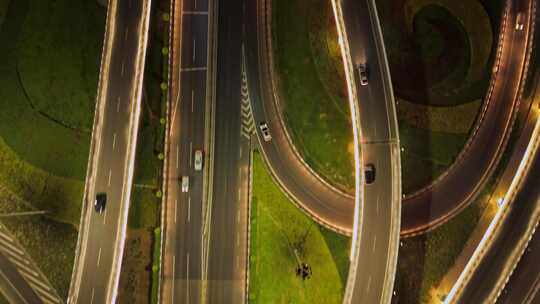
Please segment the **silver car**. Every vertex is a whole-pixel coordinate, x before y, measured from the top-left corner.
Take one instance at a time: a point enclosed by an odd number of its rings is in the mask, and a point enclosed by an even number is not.
[[[269,131],[269,128],[266,122],[261,122],[259,126],[263,136],[264,141],[269,142],[272,138]]]
[[[185,193],[189,191],[189,176],[182,176],[181,183],[181,190],[184,194]]]
[[[203,154],[201,150],[196,150],[194,156],[194,167],[196,171],[200,171],[202,170],[203,162]]]

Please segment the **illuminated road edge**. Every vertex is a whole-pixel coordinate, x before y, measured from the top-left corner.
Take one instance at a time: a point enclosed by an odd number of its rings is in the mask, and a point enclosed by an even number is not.
[[[109,0],[107,11],[105,35],[101,61],[98,88],[98,96],[96,100],[96,112],[94,118],[86,181],[81,212],[81,220],[73,270],[67,303],[78,303],[79,288],[81,284],[84,265],[85,248],[88,238],[88,231],[87,226],[90,221],[91,212],[86,211],[92,208],[92,204],[86,204],[89,193],[94,193],[95,177],[97,170],[97,159],[93,156],[98,153],[101,143],[102,128],[106,102],[106,94],[108,86],[108,79],[104,79],[109,73],[116,24],[115,20],[117,9],[117,0]],[[118,292],[118,287],[126,235],[126,230],[130,201],[135,159],[137,138],[142,97],[143,80],[147,46],[151,4],[151,0],[144,0],[141,23],[138,29],[139,41],[135,65],[134,85],[130,92],[131,102],[128,143],[128,151],[124,176],[120,218],[116,238],[117,242],[113,244],[114,248],[112,272],[107,285],[107,303],[115,303]]]
[[[360,121],[360,104],[357,95],[354,73],[354,68],[349,47],[349,40],[345,28],[341,4],[341,0],[332,0],[332,5],[337,26],[340,47],[345,71],[353,129],[355,164],[355,205],[353,235],[350,258],[351,262],[343,303],[362,303],[364,299],[353,299],[353,296],[359,261],[363,258],[359,250],[360,240],[362,236],[364,221],[364,204],[366,200],[364,196],[363,169],[363,162],[361,156],[361,143],[362,133]],[[396,134],[396,140],[385,143],[392,154],[391,177],[389,188],[392,193],[392,213],[390,221],[390,238],[387,262],[384,266],[385,277],[381,292],[381,303],[390,303],[392,297],[399,245],[400,222],[401,212],[401,166],[399,148],[398,129],[395,105],[391,85],[388,64],[382,38],[382,32],[374,0],[367,0],[371,17],[375,22],[375,41],[378,51],[378,56],[382,63],[385,79],[390,86],[387,102],[391,103],[388,115],[394,117],[388,117]]]

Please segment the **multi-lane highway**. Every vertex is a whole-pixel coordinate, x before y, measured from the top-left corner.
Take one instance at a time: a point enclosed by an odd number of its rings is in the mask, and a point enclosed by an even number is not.
[[[168,133],[167,137],[166,186],[166,195],[161,296],[161,303],[200,303],[202,299],[203,259],[203,203],[206,183],[205,177],[208,171],[207,160],[210,156],[205,143],[205,126],[208,88],[207,81],[209,70],[209,1],[203,0],[173,1],[171,60],[171,80]],[[195,171],[194,154],[197,149],[203,151],[203,170]],[[187,191],[182,191],[181,181],[183,176],[188,176],[189,184]]]
[[[93,134],[83,205],[76,261],[68,301],[70,303],[110,303],[115,301],[125,237],[134,161],[145,56],[149,15],[149,1],[125,0],[111,0],[109,4],[104,48],[103,53]],[[107,199],[105,210],[101,213],[94,211],[94,200],[97,193],[106,193]]]
[[[538,218],[540,191],[540,153],[536,152],[524,184],[511,204],[505,222],[496,238],[467,285],[456,301],[458,303],[483,303],[492,298],[499,291],[494,289],[497,285],[496,283],[501,280],[501,275],[507,274],[507,270],[512,268],[513,258],[516,254],[520,254],[517,244],[522,238],[526,238],[525,232],[536,224],[536,221],[531,221],[531,219]],[[525,281],[523,284],[510,283],[514,286],[516,294],[527,291],[526,289],[533,285],[527,285]],[[539,254],[533,253],[530,258],[526,258],[524,263],[526,264],[528,260]],[[519,280],[520,274],[519,268],[516,276]],[[533,264],[537,264],[538,260],[534,260]],[[527,281],[534,280],[534,278],[528,278]],[[511,303],[521,303],[516,301]]]
[[[362,1],[345,0],[333,2],[339,30],[346,71],[348,75],[348,85],[354,85],[354,90],[349,90],[349,94],[356,93],[356,98],[351,98],[356,104],[352,119],[357,119],[353,126],[358,126],[362,167],[365,171],[368,165],[375,169],[375,180],[371,183],[362,176],[361,190],[356,192],[363,197],[357,201],[356,221],[353,233],[353,246],[358,243],[352,252],[352,257],[344,303],[390,303],[392,295],[397,258],[400,224],[401,190],[401,169],[397,118],[391,80],[380,26],[374,1],[370,0]],[[359,65],[364,65],[368,74],[368,84],[362,85],[358,69]]]
[[[241,93],[242,79],[245,87],[245,77],[242,77],[242,46],[244,13],[243,0],[231,0],[229,1],[219,1],[219,11],[217,57],[215,138],[213,195],[210,228],[208,264],[208,303],[229,303],[233,304],[246,302],[245,294],[247,261],[248,171],[250,151],[250,134],[242,129],[242,117],[241,113],[242,97]]]
[[[505,288],[498,299],[496,303],[505,304],[529,304],[540,303],[540,229],[537,229],[524,253]],[[536,186],[540,188],[540,181]]]

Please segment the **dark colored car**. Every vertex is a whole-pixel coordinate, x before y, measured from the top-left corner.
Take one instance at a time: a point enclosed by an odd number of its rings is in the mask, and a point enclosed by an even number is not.
[[[367,164],[365,167],[364,173],[365,175],[365,180],[366,184],[371,184],[375,181],[376,173],[375,166],[372,164]]]
[[[106,193],[98,193],[96,196],[94,203],[94,207],[96,212],[98,213],[102,213],[105,209],[107,198]]]

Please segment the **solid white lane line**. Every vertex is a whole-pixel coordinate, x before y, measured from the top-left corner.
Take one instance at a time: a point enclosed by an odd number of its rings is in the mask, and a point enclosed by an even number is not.
[[[117,100],[117,114],[119,112],[120,108],[120,97],[118,97]]]
[[[124,60],[122,63],[121,70],[121,76],[124,76],[125,66]]]
[[[171,303],[175,303],[174,302],[175,287],[174,289],[175,282],[175,271],[176,273],[175,264],[175,255],[173,255],[172,270],[173,268],[172,278],[173,276],[173,282],[171,290]]]
[[[178,203],[177,199],[175,199],[174,212],[174,223],[176,223],[177,217],[177,207]]]
[[[112,148],[114,152],[116,141],[116,133],[114,133],[113,136],[113,143]]]
[[[190,169],[191,167],[193,153],[192,142],[190,142],[190,151],[189,164]]]
[[[191,111],[193,114],[194,110],[194,91],[192,88],[191,101]]]
[[[179,147],[177,144],[176,155],[176,167],[178,170],[179,166]]]
[[[186,15],[208,15],[208,12],[206,11],[183,11],[182,13]]]
[[[97,265],[98,267],[100,263],[101,253],[101,247],[100,247],[98,252]]]
[[[181,68],[180,71],[183,72],[201,71],[206,71],[207,67],[193,67],[191,68]]]
[[[372,252],[375,252],[376,244],[377,239],[375,235],[373,243]]]
[[[188,197],[188,222],[190,222],[190,205],[191,199],[192,198]]]
[[[189,253],[187,253],[187,259],[186,276],[186,282],[187,286],[186,291],[187,302],[185,303],[190,303],[189,291],[190,287],[189,274]]]
[[[109,170],[108,181],[108,186],[110,186],[111,182],[112,170]]]
[[[196,51],[196,41],[197,40],[193,39],[193,50],[192,57],[192,61],[195,62],[196,54],[195,49]]]

